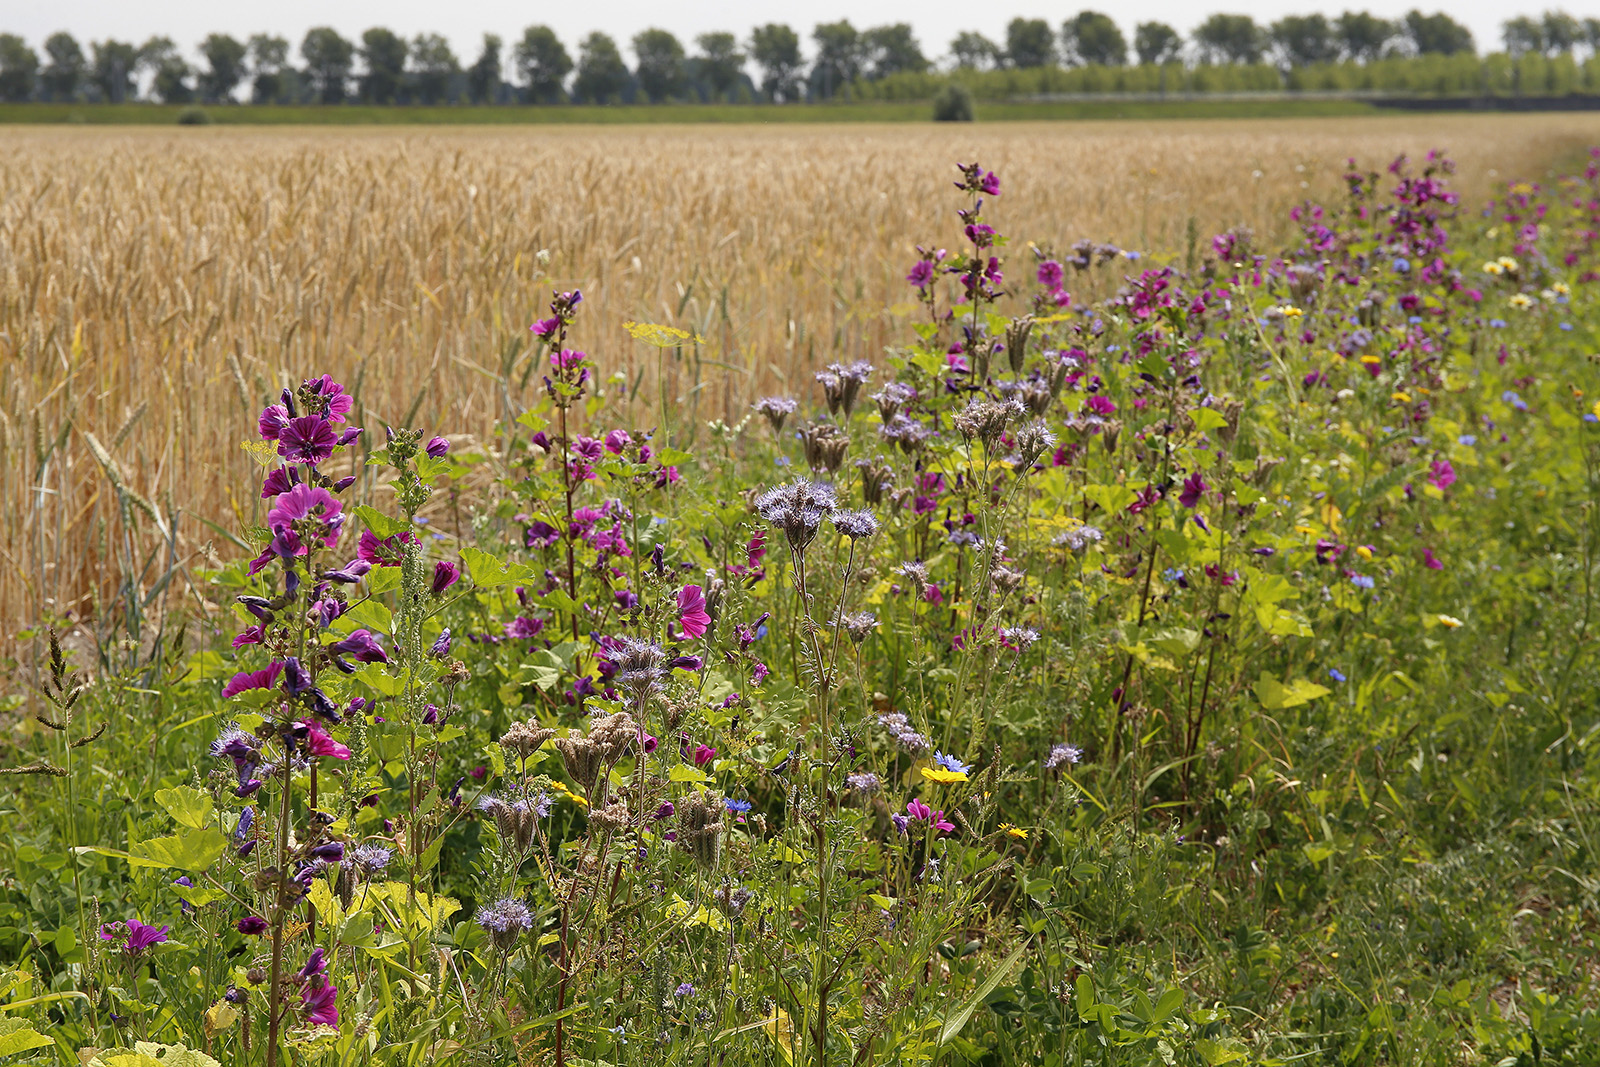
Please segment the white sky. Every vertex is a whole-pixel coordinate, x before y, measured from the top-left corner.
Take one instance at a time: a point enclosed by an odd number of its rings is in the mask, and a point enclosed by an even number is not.
[[[944,56],[955,33],[971,28],[1002,41],[1006,23],[1013,17],[1045,18],[1055,27],[1084,6],[1112,14],[1131,41],[1133,24],[1152,19],[1170,23],[1185,35],[1213,11],[1250,14],[1263,23],[1288,14],[1320,10],[1331,17],[1348,8],[1393,18],[1417,6],[1428,13],[1444,7],[1473,31],[1479,52],[1500,49],[1500,22],[1517,14],[1535,14],[1555,4],[1542,0],[1491,3],[1486,0],[1350,0],[1326,5],[1290,0],[1218,0],[1217,4],[1155,0],[1099,0],[1041,3],[1036,0],[1007,0],[991,5],[937,0],[912,4],[903,0],[816,0],[802,5],[774,0],[712,0],[670,5],[641,0],[589,0],[583,3],[533,4],[501,0],[274,0],[268,3],[217,3],[211,0],[0,0],[0,32],[17,33],[37,49],[48,34],[65,29],[83,42],[110,37],[139,43],[156,34],[168,35],[190,56],[206,33],[226,31],[242,39],[253,32],[271,32],[290,39],[298,63],[298,42],[310,26],[330,25],[352,40],[367,28],[382,25],[409,37],[423,31],[444,33],[465,65],[477,55],[483,32],[496,32],[509,42],[531,23],[550,24],[576,57],[576,42],[593,30],[607,31],[625,48],[636,31],[657,26],[673,32],[688,45],[698,33],[729,29],[745,40],[751,27],[769,22],[786,22],[800,34],[808,49],[814,24],[848,18],[857,28],[909,21],[930,60]]]

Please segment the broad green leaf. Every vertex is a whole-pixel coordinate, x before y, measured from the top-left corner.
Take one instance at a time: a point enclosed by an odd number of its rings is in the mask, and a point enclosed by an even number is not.
[[[462,548],[462,556],[474,585],[483,589],[494,588],[517,581],[525,581],[533,576],[533,571],[525,565],[514,563],[508,565],[492,554],[472,546]]]
[[[137,1042],[132,1050],[125,1048],[102,1050],[86,1063],[84,1067],[221,1067],[218,1061],[196,1050],[192,1050],[181,1044],[169,1045],[146,1042]]]
[[[705,772],[697,767],[693,767],[686,764],[678,764],[672,768],[669,774],[669,779],[674,782],[693,782],[700,783],[707,782],[709,779]]]
[[[1168,628],[1151,633],[1145,639],[1148,643],[1161,650],[1175,656],[1183,656],[1194,651],[1199,647],[1201,636],[1200,631],[1184,628]]]
[[[133,866],[183,870],[193,873],[202,873],[218,860],[226,847],[227,839],[218,829],[203,829],[179,835],[155,838],[134,844],[130,850],[129,861]]]
[[[1189,416],[1198,431],[1206,433],[1226,425],[1226,419],[1222,414],[1211,408],[1195,408],[1189,412]]]
[[[377,631],[386,635],[392,635],[394,631],[393,614],[387,606],[375,599],[367,598],[350,607],[338,621],[348,627],[347,632],[360,628]],[[398,575],[399,568],[393,568]]]
[[[1299,706],[1328,694],[1332,691],[1303,677],[1292,680],[1287,686],[1266,673],[1262,673],[1253,688],[1256,696],[1264,708],[1271,710],[1279,710]]]
[[[210,794],[188,785],[181,785],[176,787],[157,790],[154,798],[180,826],[198,830],[204,828],[210,820],[214,804]]]
[[[26,1019],[0,1019],[0,1057],[16,1055],[33,1049],[53,1045],[52,1039],[38,1033],[30,1027]]]
[[[359,505],[353,510],[378,540],[383,540],[408,530],[409,526],[406,522],[387,516],[367,505]]]

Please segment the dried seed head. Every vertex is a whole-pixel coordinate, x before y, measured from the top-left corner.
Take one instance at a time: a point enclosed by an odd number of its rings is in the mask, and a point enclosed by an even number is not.
[[[842,464],[849,444],[849,438],[842,430],[830,423],[810,423],[800,431],[806,463],[815,471],[836,472]]]
[[[498,743],[508,753],[515,753],[519,759],[525,760],[541,747],[544,742],[554,737],[555,731],[538,725],[531,721],[515,723],[503,734]]]
[[[1026,315],[1012,321],[1006,329],[1005,348],[1010,368],[1014,374],[1020,374],[1024,364],[1027,344],[1034,324],[1033,318]]]

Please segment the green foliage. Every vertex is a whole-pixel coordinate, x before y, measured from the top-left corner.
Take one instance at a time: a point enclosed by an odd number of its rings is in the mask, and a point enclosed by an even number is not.
[[[1243,233],[1220,233],[1189,271],[1063,234],[1014,242],[1001,228],[1014,187],[973,162],[957,172],[964,243],[921,254],[902,338],[877,364],[829,363],[808,406],[769,396],[735,426],[663,404],[640,425],[608,370],[622,345],[664,362],[707,344],[692,324],[628,323],[628,337],[585,338],[582,294],[559,291],[497,384],[509,413],[490,445],[468,447],[396,425],[359,453],[340,385],[311,377],[250,422],[286,456],[260,518],[232,532],[242,559],[193,576],[213,625],[184,645],[77,674],[57,639],[11,722],[0,850],[0,1052],[114,1065],[869,1062],[1022,1064],[1589,1063],[1600,1039],[1593,943],[1600,677],[1592,636],[1600,546],[1599,177],[1505,186],[1485,213],[1455,203],[1441,159],[1381,176],[1351,170],[1348,201],[1300,209],[1301,238],[1269,255]],[[1065,296],[1094,270],[1125,276],[1121,293],[1084,309]]]

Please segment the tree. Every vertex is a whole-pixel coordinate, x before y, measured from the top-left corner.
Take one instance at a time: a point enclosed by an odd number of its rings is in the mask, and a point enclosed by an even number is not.
[[[491,104],[495,102],[502,80],[501,60],[502,38],[493,34],[484,34],[483,47],[479,57],[467,71],[467,88],[469,100],[475,104]]]
[[[1182,39],[1179,33],[1168,24],[1152,21],[1139,24],[1135,29],[1134,47],[1141,64],[1146,65],[1166,64],[1178,58],[1182,47]]]
[[[1542,22],[1543,42],[1546,52],[1551,55],[1570,54],[1577,45],[1584,42],[1587,36],[1583,26],[1576,18],[1562,11],[1545,11]]]
[[[830,98],[840,89],[856,79],[861,72],[862,48],[861,35],[847,19],[835,23],[819,24],[814,28],[812,38],[818,49],[810,77],[810,85],[812,93],[825,99]]]
[[[684,66],[685,50],[675,35],[666,30],[651,28],[641,32],[633,38],[632,44],[637,60],[635,76],[650,102],[658,103],[682,91],[685,75]]]
[[[363,32],[359,52],[365,70],[358,80],[358,91],[362,101],[381,105],[394,103],[404,85],[406,61],[409,49],[405,40],[387,28],[375,27]]]
[[[300,52],[306,64],[306,73],[320,101],[327,104],[341,103],[345,99],[347,86],[355,53],[355,46],[330,27],[317,27],[308,31],[302,42]]]
[[[1521,16],[1504,22],[1502,28],[1502,36],[1507,51],[1513,59],[1528,53],[1541,54],[1544,50],[1544,37],[1542,24],[1537,19]]]
[[[447,40],[437,33],[418,34],[411,43],[410,53],[417,97],[422,104],[431,106],[446,101],[449,96],[451,82],[460,72],[459,63]]]
[[[1470,30],[1442,12],[1427,17],[1416,8],[1406,14],[1403,21],[1406,36],[1415,52],[1419,54],[1435,54],[1450,55],[1460,53],[1471,54],[1475,52],[1475,44]]]
[[[21,37],[11,34],[0,34],[0,100],[19,102],[28,100],[33,95],[39,64],[39,56]]]
[[[1586,43],[1593,53],[1600,54],[1600,19],[1590,17],[1583,20],[1583,27]]]
[[[564,81],[573,69],[573,61],[556,35],[548,26],[536,25],[525,28],[522,39],[513,47],[514,62],[520,78],[527,87],[530,100],[539,103],[556,103],[562,98]]]
[[[998,45],[980,33],[972,31],[966,31],[957,35],[951,43],[950,50],[958,68],[969,70],[986,70],[998,67],[1002,59],[1002,51]]]
[[[1364,12],[1359,13],[1346,11],[1335,21],[1335,33],[1343,53],[1349,59],[1363,63],[1378,59],[1398,31],[1396,24]]]
[[[1283,62],[1288,66],[1297,67],[1332,61],[1338,57],[1339,45],[1332,27],[1321,13],[1302,16],[1287,16],[1273,23],[1269,30],[1269,35]]]
[[[91,81],[106,102],[119,103],[135,95],[133,77],[139,66],[139,50],[131,44],[110,39],[91,44],[92,58]]]
[[[86,64],[84,53],[74,37],[65,32],[57,32],[45,40],[44,49],[49,62],[43,70],[41,78],[47,98],[54,100],[70,100],[75,98],[84,80]]]
[[[903,72],[920,73],[928,69],[929,64],[913,34],[912,27],[905,22],[868,29],[862,36],[861,52],[867,76],[872,80]]]
[[[182,57],[173,41],[164,35],[150,38],[139,50],[139,66],[152,73],[152,92],[162,103],[189,103],[193,97],[193,89],[188,80],[192,73],[192,68]]]
[[[1018,17],[1012,20],[1007,27],[1006,42],[1006,58],[1010,66],[1023,69],[1049,66],[1055,61],[1054,35],[1047,21],[1040,19],[1029,20]]]
[[[699,50],[698,61],[701,74],[710,88],[713,99],[725,99],[727,95],[739,82],[747,58],[739,51],[736,35],[726,32],[709,32],[696,37],[696,45]]]
[[[628,84],[629,74],[614,40],[607,34],[597,31],[592,33],[581,42],[574,89],[574,95],[585,103],[608,103],[614,101]]]
[[[750,54],[762,71],[761,89],[771,102],[789,102],[799,97],[799,74],[802,63],[799,36],[788,25],[772,23],[755,28],[752,32]]]
[[[284,91],[284,70],[288,63],[289,43],[285,38],[264,34],[255,34],[250,37],[247,46],[252,83],[252,100],[258,104],[276,102],[282,99]]]
[[[1213,14],[1194,31],[1193,38],[1199,50],[1201,63],[1214,63],[1254,64],[1260,62],[1265,45],[1265,35],[1249,15]]]
[[[1086,10],[1064,23],[1062,30],[1062,50],[1068,61],[1086,65],[1121,66],[1127,63],[1128,48],[1126,40],[1120,29],[1110,17],[1102,13]]]
[[[207,36],[199,48],[208,68],[200,74],[199,83],[202,96],[205,101],[214,103],[230,100],[232,94],[243,79],[245,71],[244,62],[247,50],[245,45],[230,35],[213,33]]]

